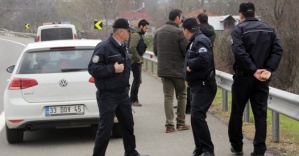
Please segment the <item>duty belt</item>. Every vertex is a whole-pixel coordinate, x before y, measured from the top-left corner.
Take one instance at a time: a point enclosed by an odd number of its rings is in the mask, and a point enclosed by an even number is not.
[[[206,80],[202,80],[194,82],[189,86],[191,87],[201,85],[202,86],[206,85],[210,85],[211,82]]]

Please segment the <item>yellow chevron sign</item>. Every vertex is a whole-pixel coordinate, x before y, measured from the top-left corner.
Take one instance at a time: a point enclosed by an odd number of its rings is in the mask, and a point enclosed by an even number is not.
[[[102,21],[101,20],[97,21],[95,19],[94,24],[94,28],[97,29],[102,30]]]
[[[26,29],[29,29],[30,28],[30,24],[28,23],[26,23],[25,26]]]

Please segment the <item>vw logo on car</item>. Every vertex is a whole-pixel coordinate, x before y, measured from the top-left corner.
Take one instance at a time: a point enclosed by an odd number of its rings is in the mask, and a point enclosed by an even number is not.
[[[67,80],[63,79],[62,78],[59,82],[59,85],[62,87],[66,87],[68,84]]]

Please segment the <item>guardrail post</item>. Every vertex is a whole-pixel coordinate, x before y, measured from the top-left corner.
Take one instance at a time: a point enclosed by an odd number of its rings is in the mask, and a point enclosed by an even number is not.
[[[275,142],[279,142],[280,140],[280,117],[279,113],[276,113],[278,112],[272,110],[272,141]]]
[[[227,91],[224,89],[222,89],[222,111],[227,112],[228,110],[228,91]]]
[[[158,67],[157,62],[154,62],[154,71],[157,76],[158,74],[158,70],[157,65]],[[156,70],[155,68],[156,66]]]
[[[151,65],[151,72],[154,73],[154,62],[152,60]]]
[[[145,60],[145,69],[148,70],[148,61],[150,60],[146,59]]]
[[[244,122],[245,122],[249,123],[250,121],[250,102],[248,101],[245,107],[244,114]]]

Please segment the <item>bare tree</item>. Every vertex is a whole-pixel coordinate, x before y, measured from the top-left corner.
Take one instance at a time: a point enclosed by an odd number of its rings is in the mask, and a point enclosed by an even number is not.
[[[90,38],[101,38],[101,39],[105,38],[111,34],[112,32],[111,24],[113,23],[116,18],[120,17],[121,12],[126,10],[130,10],[132,3],[133,5],[133,0],[124,0],[120,1],[116,0],[75,0],[68,4],[61,4],[60,2],[59,9],[60,16],[65,17],[72,17],[80,27],[83,30],[87,31],[89,34]],[[93,29],[94,25],[94,20],[103,20],[103,28],[100,32],[100,30],[95,30]]]

